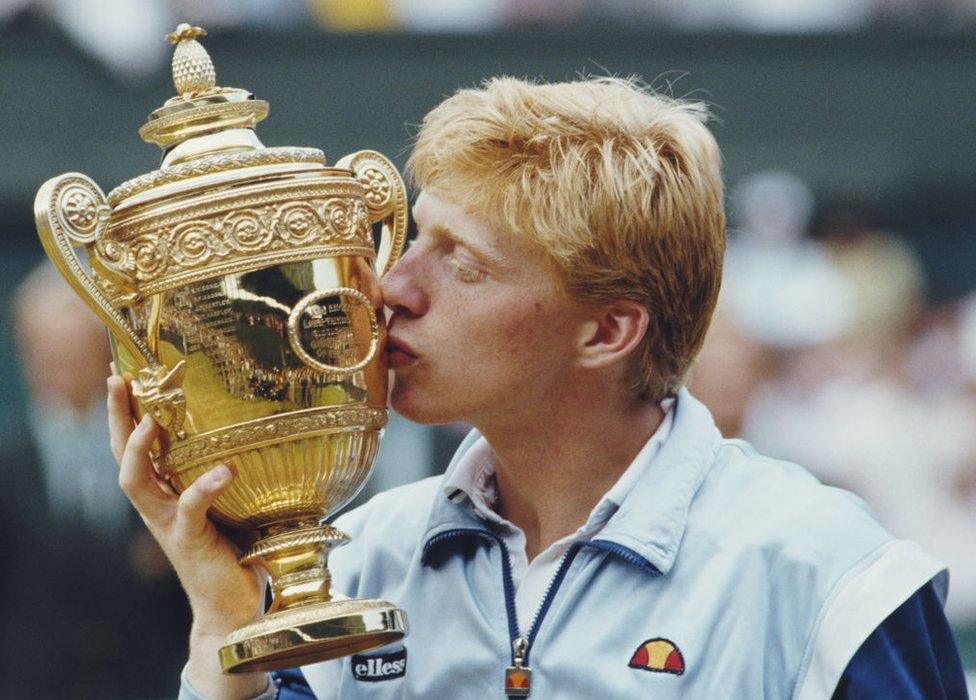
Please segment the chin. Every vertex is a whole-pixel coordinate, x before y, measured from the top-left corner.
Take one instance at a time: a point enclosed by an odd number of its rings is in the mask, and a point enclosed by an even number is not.
[[[390,406],[400,415],[413,422],[423,424],[442,424],[455,422],[461,420],[457,414],[457,404],[448,400],[444,401],[442,396],[438,396],[433,392],[426,392],[408,386],[406,382],[395,380],[390,395]]]

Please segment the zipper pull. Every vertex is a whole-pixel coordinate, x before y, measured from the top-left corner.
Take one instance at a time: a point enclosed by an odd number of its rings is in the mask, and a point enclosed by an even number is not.
[[[507,697],[525,697],[530,695],[531,689],[531,668],[523,665],[529,644],[526,638],[521,636],[512,641],[514,661],[514,665],[507,668],[505,675],[505,692]]]

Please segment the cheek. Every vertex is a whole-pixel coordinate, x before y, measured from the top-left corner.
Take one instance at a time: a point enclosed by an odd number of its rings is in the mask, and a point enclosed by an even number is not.
[[[569,338],[572,333],[574,320],[564,308],[548,299],[539,300],[528,300],[524,306],[526,312],[513,319],[513,325],[512,330],[513,336],[521,338],[533,343],[540,342],[553,343],[561,345]]]
[[[566,355],[569,348],[570,330],[569,319],[562,318],[557,311],[551,311],[544,302],[537,301],[505,307],[495,314],[491,338],[484,341],[492,356],[504,363],[514,363],[523,372],[537,372],[556,367]],[[522,313],[512,310],[522,308]]]

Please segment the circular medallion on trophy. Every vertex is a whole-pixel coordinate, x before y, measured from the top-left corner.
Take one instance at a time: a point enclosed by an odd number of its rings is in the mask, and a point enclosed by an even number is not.
[[[291,311],[288,324],[288,335],[292,349],[308,366],[323,372],[346,374],[361,370],[371,361],[377,351],[379,332],[377,317],[368,297],[360,291],[345,287],[314,291],[301,299]]]

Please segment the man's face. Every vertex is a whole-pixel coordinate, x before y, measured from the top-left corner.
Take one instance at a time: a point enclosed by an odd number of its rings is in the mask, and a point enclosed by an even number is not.
[[[395,373],[392,406],[409,419],[425,423],[464,421],[480,426],[540,410],[572,369],[576,342],[583,320],[583,309],[567,298],[553,272],[529,245],[471,215],[440,190],[420,194],[413,209],[419,236],[382,282],[385,304],[390,310],[388,360]]]

